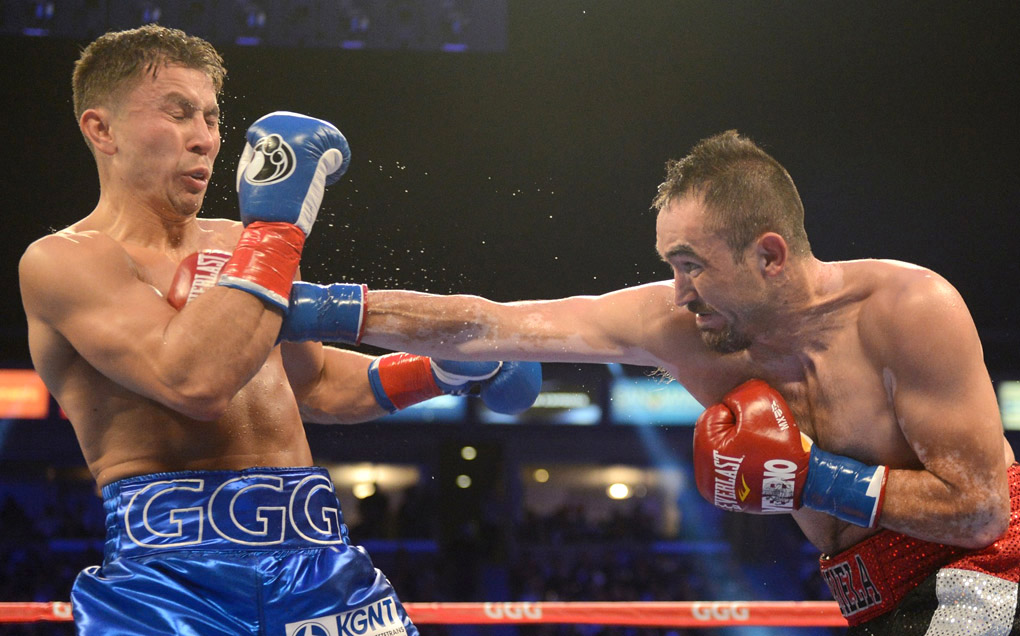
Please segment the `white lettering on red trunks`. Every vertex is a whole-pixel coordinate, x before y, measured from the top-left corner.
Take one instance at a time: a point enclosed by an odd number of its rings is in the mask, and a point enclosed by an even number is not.
[[[833,596],[839,605],[844,617],[848,617],[873,607],[882,603],[882,596],[874,584],[863,560],[859,555],[854,555],[852,560],[848,560],[826,567],[822,574]]]

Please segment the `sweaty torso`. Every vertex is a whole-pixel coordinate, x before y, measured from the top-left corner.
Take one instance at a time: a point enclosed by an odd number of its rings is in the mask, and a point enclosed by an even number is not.
[[[753,356],[747,352],[725,355],[716,354],[702,347],[684,347],[701,351],[701,359],[691,360],[688,355],[663,366],[704,405],[718,402],[729,390],[751,378],[762,379],[781,392],[795,415],[801,430],[827,451],[852,457],[867,464],[883,464],[901,468],[919,469],[923,467],[901,432],[893,400],[896,380],[892,372],[881,365],[862,339],[860,324],[862,311],[867,309],[882,278],[897,273],[885,271],[886,265],[874,261],[843,264],[847,274],[847,288],[805,323],[812,332],[807,344],[794,354]],[[876,531],[846,523],[827,515],[802,508],[793,515],[807,538],[824,553],[836,553],[858,542]],[[682,338],[700,338],[693,326],[677,325],[675,334]]]
[[[295,398],[285,373],[279,348],[274,349],[256,375],[236,394],[224,414],[215,421],[197,421],[115,383],[87,362],[58,331],[29,315],[30,341],[34,364],[72,424],[89,467],[99,486],[125,477],[162,471],[236,469],[254,466],[309,466],[311,457]],[[159,250],[122,243],[139,281],[151,286],[153,295],[166,296],[177,267],[174,257]],[[201,249],[231,250],[237,235],[230,222],[200,221],[203,228]]]

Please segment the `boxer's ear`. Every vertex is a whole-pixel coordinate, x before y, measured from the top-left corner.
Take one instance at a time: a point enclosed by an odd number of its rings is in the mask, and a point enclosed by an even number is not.
[[[111,155],[117,150],[110,127],[111,114],[108,109],[101,107],[87,109],[82,114],[79,123],[80,130],[95,151],[104,154]]]
[[[782,236],[773,232],[766,232],[758,238],[755,247],[755,254],[760,271],[766,276],[776,275],[784,269],[789,253],[789,248]]]

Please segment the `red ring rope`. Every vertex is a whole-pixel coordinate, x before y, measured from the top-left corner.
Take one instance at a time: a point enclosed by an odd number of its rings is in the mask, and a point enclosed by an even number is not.
[[[834,602],[813,601],[799,602],[764,601],[697,601],[693,602],[509,602],[483,603],[403,603],[412,621],[418,624],[501,624],[556,623],[617,625],[655,627],[777,626],[798,627],[846,627],[847,623]],[[41,621],[72,621],[70,604],[65,602],[22,603],[0,603],[0,623],[23,623]]]

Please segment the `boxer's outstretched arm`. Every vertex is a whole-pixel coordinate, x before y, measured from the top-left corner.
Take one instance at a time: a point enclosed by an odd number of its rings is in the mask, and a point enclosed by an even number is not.
[[[32,335],[32,326],[57,331],[89,364],[121,386],[196,419],[211,420],[221,414],[235,393],[257,373],[274,344],[282,317],[250,293],[224,287],[214,288],[178,312],[154,288],[138,279],[131,260],[121,246],[107,236],[91,233],[60,233],[42,238],[29,247],[20,263],[21,292]]]
[[[678,324],[679,309],[672,302],[673,290],[667,281],[625,289],[598,296],[576,296],[562,299],[498,303],[476,296],[444,296],[407,291],[368,290],[362,342],[381,347],[457,359],[534,360],[544,362],[614,362],[657,367],[661,362],[658,355],[682,326]]]
[[[923,466],[923,470],[889,470],[881,525],[916,537],[968,547],[982,547],[994,541],[1006,528],[1010,512],[1006,468],[1014,459],[1009,445],[1004,442],[999,408],[984,362],[976,327],[960,295],[946,281],[932,275],[884,299],[879,298],[862,320],[863,341],[874,348],[874,359],[882,361],[886,387],[902,431]]]

